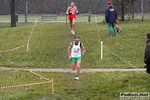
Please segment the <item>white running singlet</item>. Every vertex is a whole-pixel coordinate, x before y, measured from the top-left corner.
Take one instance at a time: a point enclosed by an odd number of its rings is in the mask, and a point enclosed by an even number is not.
[[[81,51],[80,42],[76,45],[75,46],[75,41],[72,42],[71,57],[81,57]]]

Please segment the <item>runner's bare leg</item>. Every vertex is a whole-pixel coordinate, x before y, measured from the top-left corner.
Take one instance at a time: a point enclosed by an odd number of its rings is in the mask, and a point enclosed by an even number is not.
[[[75,19],[73,19],[72,22],[72,31],[74,31],[75,21]]]
[[[78,76],[80,71],[81,61],[82,60],[78,60],[76,64],[77,66],[76,76]]]
[[[72,25],[73,21],[74,20],[70,20],[70,23],[71,31],[73,31],[73,23]]]
[[[76,63],[72,63],[71,66],[72,66],[72,70],[75,70],[76,68]]]

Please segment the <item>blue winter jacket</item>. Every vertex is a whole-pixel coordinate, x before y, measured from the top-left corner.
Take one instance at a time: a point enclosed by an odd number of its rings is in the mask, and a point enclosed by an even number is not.
[[[105,19],[107,23],[114,23],[116,21],[117,17],[117,13],[116,9],[112,6],[111,6],[107,7],[107,8],[105,12]]]

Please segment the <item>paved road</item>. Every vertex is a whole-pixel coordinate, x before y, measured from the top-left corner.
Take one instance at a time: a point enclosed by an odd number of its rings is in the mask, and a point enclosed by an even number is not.
[[[12,68],[4,67],[0,67],[0,70],[22,70],[29,71],[44,72],[63,72],[70,73],[74,73],[74,71],[72,71],[70,67],[70,69],[54,68],[53,69],[43,68]],[[145,68],[131,69],[125,69],[111,68],[91,68],[93,69],[90,68],[88,69],[81,69],[80,73],[84,73],[97,72],[110,72],[119,71],[123,72],[130,71],[144,71],[144,73],[146,69]]]

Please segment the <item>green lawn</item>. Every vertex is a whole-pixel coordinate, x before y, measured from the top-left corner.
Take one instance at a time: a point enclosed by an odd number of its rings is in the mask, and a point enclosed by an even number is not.
[[[100,22],[104,20],[104,14],[91,14],[91,22],[95,22],[96,21]],[[28,18],[27,16],[28,21],[35,21],[37,19],[38,21],[42,21],[42,15],[40,14],[28,14]],[[88,13],[82,13],[78,15],[77,16],[77,20],[75,21],[82,22],[88,22],[88,15],[89,17]],[[10,15],[0,15],[0,21],[10,21],[11,19]],[[66,15],[57,15],[57,21],[66,22]],[[18,14],[18,21],[24,22],[25,20],[25,15],[23,14]],[[142,17],[141,14],[137,14],[139,13],[135,14],[135,19],[140,19],[141,21]],[[144,14],[144,19],[146,20],[150,20],[149,15],[150,14]],[[44,19],[44,21],[54,21],[54,18],[50,18],[48,19]],[[125,20],[129,20],[129,18],[126,14],[125,16]],[[131,18],[130,19],[131,21]]]
[[[42,21],[41,17],[42,18],[43,17],[39,14],[31,14],[33,15],[28,15],[27,19],[29,20],[27,21],[35,21],[37,18],[38,21]],[[77,20],[75,21],[84,22],[88,22],[88,15],[86,14],[82,14],[77,16]],[[96,21],[101,21],[105,18],[104,17],[103,15],[92,15],[91,17],[91,21],[94,22],[95,22],[95,18],[98,20]],[[1,15],[0,17],[0,21],[10,21],[11,19],[10,20],[10,15]],[[66,15],[57,15],[57,21],[67,22],[66,21]],[[24,23],[25,19],[25,15],[19,14],[18,15],[18,21],[22,21],[21,22],[23,21]],[[45,21],[54,21],[54,18],[47,18],[45,19],[43,20]]]
[[[55,92],[54,94],[51,94],[51,84],[47,84],[31,86],[28,87],[28,90],[26,90],[26,87],[22,87],[9,89],[0,89],[0,100],[120,100],[120,92],[149,92],[150,90],[150,84],[149,86],[150,79],[149,75],[147,75],[141,72],[140,73],[136,72],[113,72],[105,73],[107,72],[97,73],[86,73],[80,74],[80,80],[78,81],[74,80],[74,74],[68,73],[41,73],[41,72],[37,74],[40,74],[49,79],[54,78],[54,82]],[[32,83],[37,82],[43,81],[44,80],[36,76],[24,71],[0,71],[0,79],[1,86],[15,85]]]
[[[17,67],[28,67],[32,68],[36,67],[47,68],[70,68],[70,63],[68,59],[67,52],[67,48],[71,41],[73,41],[73,36],[70,32],[69,24],[65,24],[61,23],[57,24],[39,24],[34,28],[33,33],[30,40],[29,50],[27,53],[27,48],[26,44],[30,35],[33,24],[31,23],[26,24],[24,23],[18,23],[16,28],[9,28],[9,23],[0,25],[1,29],[0,32],[0,55],[1,55],[9,60],[3,59],[5,58],[0,57],[1,63],[0,61],[0,66]],[[75,29],[77,34],[81,36],[81,42],[83,42],[85,46],[86,50],[85,57],[84,55],[83,60],[82,67],[85,68],[133,68],[133,67],[112,54],[111,52],[115,53],[118,56],[137,67],[143,68],[143,64],[144,48],[146,43],[144,38],[146,33],[149,32],[149,21],[145,22],[136,21],[132,22],[120,22],[119,26],[122,28],[122,32],[117,36],[110,37],[107,30],[107,24],[98,23],[99,32],[98,32],[96,23],[76,23]],[[103,40],[104,45],[107,49],[104,48],[104,57],[101,61],[100,56],[100,40]],[[1,52],[2,51],[9,50],[16,47],[26,45],[19,49],[9,52]],[[106,50],[109,49],[110,51]]]
[[[84,73],[80,74],[80,80],[78,81],[74,80],[74,74],[70,73],[45,73],[39,72],[37,73],[49,79],[54,78],[55,90],[55,94],[51,94],[51,84],[37,85],[28,87],[26,91],[26,87],[22,87],[9,89],[0,89],[0,100],[120,100],[120,92],[150,92],[150,85],[148,84],[150,81],[149,76],[141,72],[116,72],[88,73]],[[30,35],[34,23],[17,23],[17,27],[11,29],[9,23],[0,23],[0,66],[10,67],[33,68],[70,68],[70,63],[68,59],[67,52],[67,48],[69,44],[73,41],[73,36],[70,32],[69,24],[60,23],[38,24],[34,29],[31,38],[28,53],[26,44]],[[81,68],[134,68],[130,65],[121,60],[112,54],[115,54],[123,59],[128,62],[139,68],[143,68],[143,64],[144,48],[146,43],[144,38],[146,33],[149,32],[149,20],[142,22],[136,20],[129,22],[120,22],[119,25],[124,30],[117,36],[110,37],[107,30],[107,24],[101,23],[76,23],[75,28],[76,34],[80,35],[81,39],[85,46],[86,52],[83,58]],[[37,82],[43,82],[44,80],[28,72],[24,71],[0,71],[0,86],[4,86],[24,84],[32,83]],[[101,61],[100,56],[100,43],[101,39],[103,42],[105,47],[109,49],[110,51],[104,48],[104,57]],[[24,45],[25,46],[13,51],[7,52],[3,52],[3,51],[18,47]],[[98,33],[97,26],[98,25],[99,32]]]

